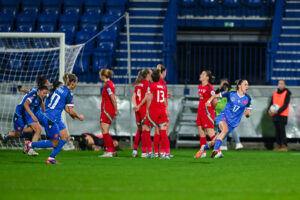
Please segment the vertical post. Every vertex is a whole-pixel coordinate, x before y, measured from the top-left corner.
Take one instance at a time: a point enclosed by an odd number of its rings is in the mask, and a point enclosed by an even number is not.
[[[129,105],[130,119],[132,119],[132,110],[131,105],[132,107],[132,102],[130,96],[131,78],[131,56],[130,39],[130,29],[129,14],[127,11],[125,14],[126,22],[126,26],[127,44],[127,66],[128,82],[128,86],[127,93],[129,97]],[[129,127],[130,133],[130,143],[133,148],[133,142],[132,125],[132,120],[130,120],[130,129]]]

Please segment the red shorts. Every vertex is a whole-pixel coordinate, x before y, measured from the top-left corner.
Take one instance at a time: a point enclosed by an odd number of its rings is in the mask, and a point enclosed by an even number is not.
[[[214,128],[214,124],[215,114],[214,110],[210,110],[210,112],[208,109],[200,111],[198,110],[197,116],[197,120],[196,122],[197,126],[201,126],[203,128]]]
[[[108,110],[104,108],[102,108],[101,111],[100,119],[100,123],[104,123],[111,124],[114,118],[115,114],[115,113],[114,109],[110,109]]]
[[[137,111],[139,112],[135,112],[136,120],[136,124],[139,125],[143,125],[146,119],[146,110],[144,109],[142,110]]]
[[[157,108],[151,108],[148,113],[145,121],[144,124],[148,126],[153,126],[157,127],[161,125],[162,125],[168,121],[168,120],[165,109]]]

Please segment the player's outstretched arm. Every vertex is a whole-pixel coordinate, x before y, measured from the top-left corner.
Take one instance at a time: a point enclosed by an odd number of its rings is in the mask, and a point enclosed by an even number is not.
[[[28,93],[30,92],[30,90],[26,88],[22,88],[22,86],[20,85],[17,86],[19,92]]]
[[[222,97],[221,96],[220,92],[219,94],[212,95],[209,99],[209,101],[208,99],[205,105],[208,107],[212,106],[211,105],[211,103],[214,99]]]
[[[84,115],[79,114],[75,111],[74,107],[68,106],[67,107],[66,105],[65,110],[72,118],[72,119],[76,119],[76,118],[82,121],[84,120]]]

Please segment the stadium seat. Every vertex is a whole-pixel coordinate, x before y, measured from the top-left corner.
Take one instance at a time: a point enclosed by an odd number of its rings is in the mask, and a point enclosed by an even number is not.
[[[0,32],[9,32],[13,30],[13,28],[12,24],[8,23],[6,24],[0,24]]]
[[[90,64],[91,53],[84,51],[82,51],[78,56],[77,58],[73,69],[73,73],[87,73],[89,72]]]
[[[44,8],[51,7],[61,8],[61,6],[62,0],[42,0],[43,6]]]
[[[23,7],[22,10],[22,12],[27,14],[36,15],[39,13],[40,9],[37,7]]]
[[[17,26],[23,24],[27,25],[31,25],[33,27],[35,26],[36,16],[35,14],[29,13],[20,13],[19,15],[18,13],[17,20]]]
[[[76,7],[68,7],[64,9],[64,13],[68,13],[72,15],[80,15],[81,11],[81,9]]]
[[[13,16],[17,16],[16,15],[18,11],[18,8],[16,7],[3,7],[2,10],[3,15],[4,14],[8,14]]]
[[[244,1],[245,5],[246,5],[250,7],[258,7],[262,5],[263,4],[263,0],[246,0]]]
[[[25,6],[28,7],[30,6],[35,7],[40,7],[41,1],[42,0],[22,0],[22,4],[25,8]]]
[[[95,15],[90,13],[86,13],[82,15],[81,18],[81,24],[99,24],[101,20],[101,16],[99,15]]]
[[[73,10],[72,13],[76,10],[77,12],[79,9],[79,13],[81,13],[81,9],[83,6],[83,0],[64,0],[64,8],[65,12],[67,10],[71,11],[69,10]]]
[[[75,35],[76,27],[75,25],[67,24],[64,24],[60,25],[58,32],[64,32],[66,37],[66,43],[69,44],[73,44]]]
[[[223,0],[223,16],[241,16],[241,10],[239,6],[240,6],[240,0]]]
[[[181,5],[184,7],[194,7],[196,4],[196,0],[181,0]]]
[[[22,1],[20,0],[2,0],[1,3],[2,7],[14,7],[19,6],[20,2]]]
[[[112,52],[108,51],[104,51],[100,50],[93,53],[93,70],[91,70],[95,73],[97,73],[103,68],[111,68],[112,60]]]
[[[16,28],[16,31],[19,32],[31,32],[35,29],[34,28],[33,24],[18,24]]]
[[[88,7],[90,8],[85,8],[85,13],[90,13],[92,15],[96,15],[94,16],[98,15],[102,15],[103,11],[102,13],[102,10],[96,7]]]
[[[102,27],[109,25],[116,21],[118,18],[119,20],[119,16],[115,15],[108,14],[104,14],[101,21],[102,23]],[[121,22],[117,23],[115,24],[117,25],[121,24],[119,23]]]
[[[83,30],[76,32],[76,44],[81,44],[86,42],[91,38],[94,36],[94,35],[89,32]],[[84,49],[89,51],[93,49],[94,47],[94,40],[90,41],[89,43],[85,44],[85,45]]]
[[[14,22],[14,16],[11,14],[10,14],[6,13],[8,14],[0,13],[0,24],[13,24]]]
[[[37,30],[35,31],[40,32],[55,32],[56,30],[56,25],[52,24],[39,24]]]
[[[45,8],[44,9],[44,13],[58,16],[60,12],[60,8],[54,7],[47,7]]]
[[[63,24],[71,24],[76,25],[78,24],[79,16],[75,14],[68,13],[64,13],[60,15],[59,20],[60,22],[58,23]]]
[[[90,34],[95,35],[99,30],[98,25],[92,24],[81,24],[80,26],[80,30],[86,31],[92,33]]]
[[[209,7],[213,7],[217,5],[218,3],[218,1],[216,0],[200,0],[200,5],[202,6]]]
[[[51,14],[47,13],[43,13],[39,15],[38,18],[38,24],[56,24],[57,22],[57,18],[58,16],[52,13]]]
[[[88,8],[90,7],[103,8],[104,4],[104,0],[85,0],[85,7]]]

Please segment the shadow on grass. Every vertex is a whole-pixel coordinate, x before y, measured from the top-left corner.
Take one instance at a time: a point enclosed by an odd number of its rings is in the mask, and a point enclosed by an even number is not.
[[[36,164],[45,165],[45,162],[35,161],[26,161],[22,160],[24,161],[21,160],[19,161],[10,161],[10,163],[19,164]]]
[[[195,161],[190,162],[188,163],[195,164],[212,164],[212,162],[202,161],[197,161],[199,162]]]

